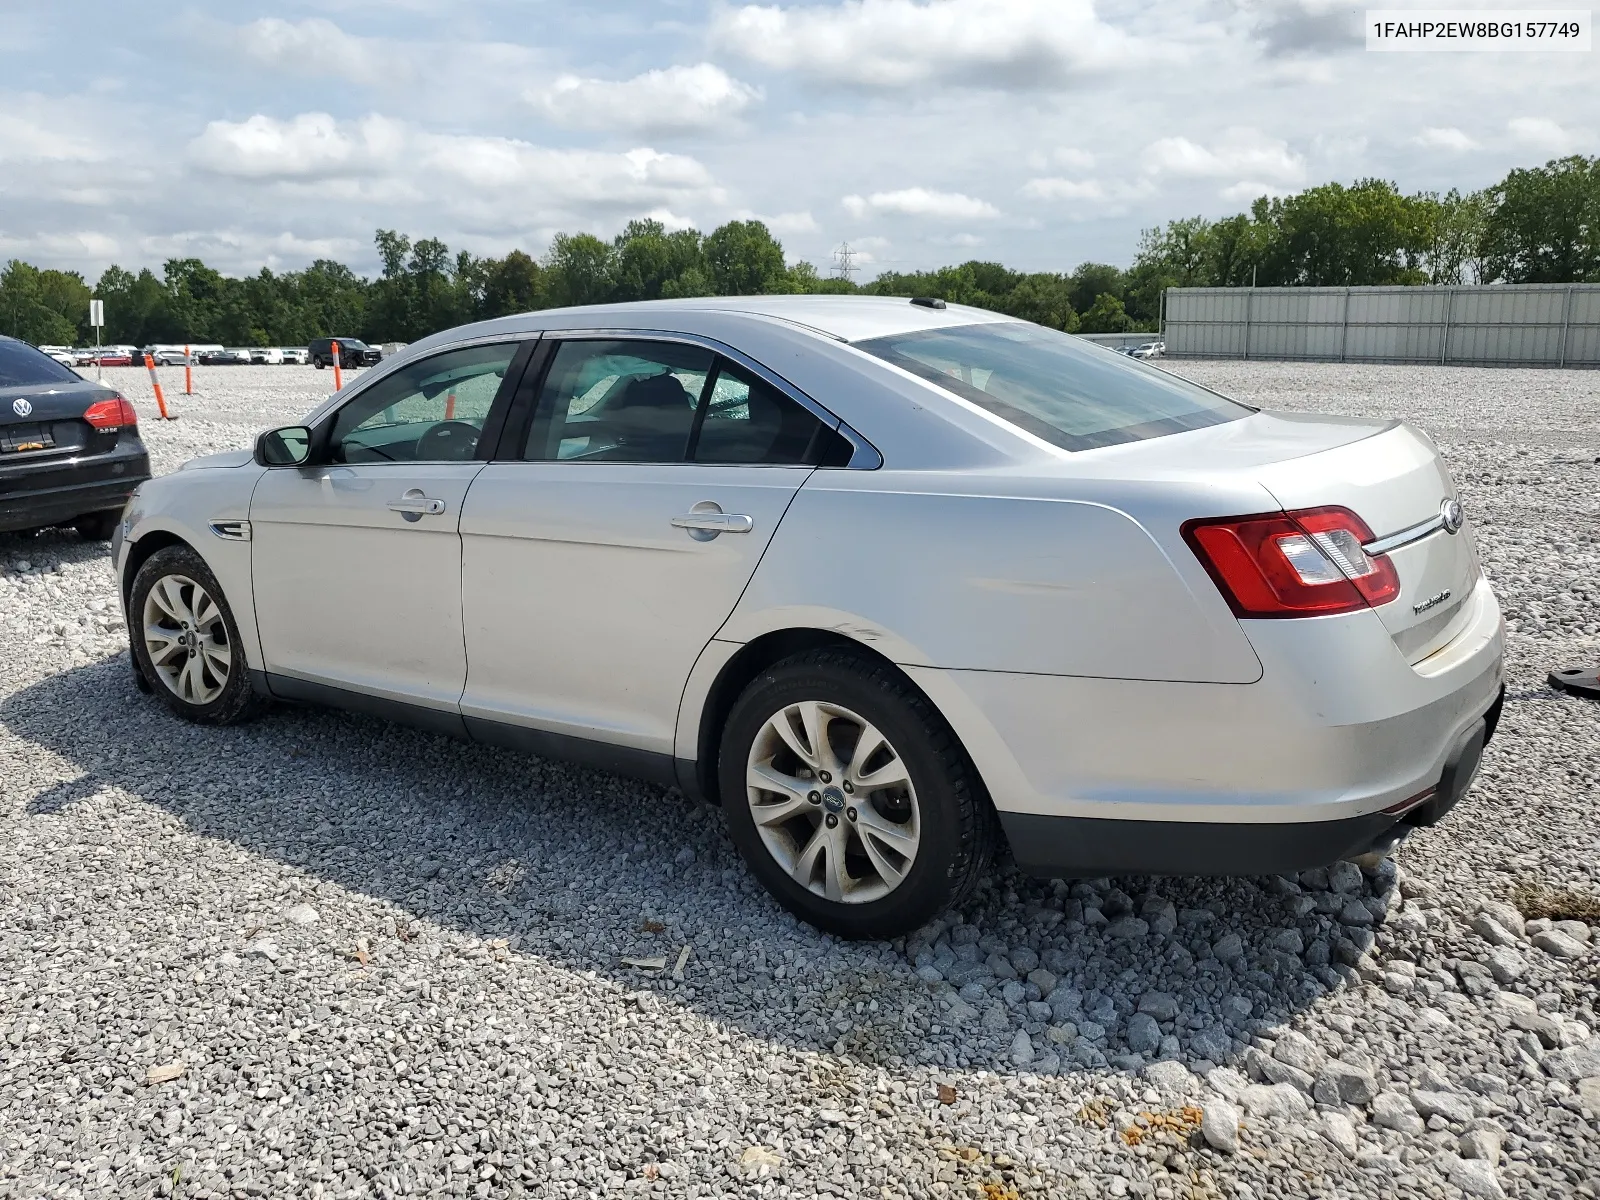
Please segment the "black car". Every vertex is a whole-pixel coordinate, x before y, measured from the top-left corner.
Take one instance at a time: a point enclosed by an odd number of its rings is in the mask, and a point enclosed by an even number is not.
[[[113,388],[83,378],[26,343],[0,335],[0,532],[70,524],[89,540],[109,539],[127,498],[150,474],[148,455],[139,434],[134,406]]]
[[[340,337],[336,338],[320,338],[312,340],[307,347],[311,363],[320,370],[329,366],[333,363],[333,343],[338,342],[341,368],[351,368],[376,365],[382,360],[382,353],[378,348],[372,347],[358,339]]]

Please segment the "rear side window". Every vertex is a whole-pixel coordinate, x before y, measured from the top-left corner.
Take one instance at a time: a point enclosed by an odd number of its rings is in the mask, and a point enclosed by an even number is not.
[[[855,343],[859,349],[921,377],[1056,446],[1075,451],[1147,439],[1236,420],[1255,411],[1169,373],[1060,332],[1021,322],[997,322],[893,335]]]
[[[0,338],[0,388],[59,383],[77,383],[83,381],[81,376],[28,344],[12,339]]]
[[[758,377],[724,361],[719,364],[693,446],[692,459],[700,463],[794,465],[816,462],[820,442],[832,432],[806,409]]]

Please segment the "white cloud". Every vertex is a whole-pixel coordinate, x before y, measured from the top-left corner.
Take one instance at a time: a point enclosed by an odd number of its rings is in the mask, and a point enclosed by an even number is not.
[[[1000,216],[999,210],[988,202],[959,193],[938,192],[919,187],[874,193],[869,196],[849,195],[843,198],[842,204],[851,215],[860,218],[870,214],[889,214],[951,220],[991,219]]]
[[[95,162],[105,157],[103,149],[90,132],[82,127],[82,122],[39,95],[0,96],[0,162]]]
[[[1507,127],[1514,141],[1538,151],[1561,155],[1573,153],[1592,141],[1586,131],[1567,129],[1550,118],[1517,118],[1509,121]]]
[[[709,129],[727,125],[760,99],[760,92],[709,63],[648,71],[629,80],[615,81],[564,75],[548,88],[527,93],[527,99],[558,124],[574,128],[669,133]]]
[[[1305,159],[1290,150],[1286,142],[1268,137],[1249,127],[1233,127],[1209,148],[1180,136],[1161,138],[1147,146],[1141,157],[1144,171],[1153,177],[1198,178],[1230,178],[1241,181],[1264,181],[1248,183],[1250,187],[1300,185],[1307,175]]]
[[[1136,39],[1099,20],[1091,0],[842,0],[833,4],[791,7],[750,5],[717,11],[710,30],[714,44],[764,65],[859,87],[893,89],[928,83],[972,84],[1010,90],[1072,86],[1092,74],[1149,60],[1174,58],[1175,54],[1148,31]]]
[[[1244,180],[1223,188],[1218,193],[1222,198],[1236,204],[1247,204],[1261,197],[1282,197],[1292,194],[1294,189],[1281,187],[1273,184],[1250,180]]]
[[[1456,151],[1467,151],[1477,148],[1477,143],[1460,129],[1453,127],[1427,127],[1414,140],[1416,144],[1426,147]]]
[[[1106,198],[1105,187],[1097,180],[1092,179],[1079,181],[1056,177],[1044,177],[1028,180],[1020,190],[1026,198],[1041,200],[1087,200],[1098,201]]]
[[[330,20],[318,17],[293,22],[276,17],[260,19],[243,26],[227,29],[219,41],[258,64],[276,70],[341,78],[363,85],[404,82],[412,74],[405,58],[385,49],[381,40],[350,35]]]
[[[376,115],[343,124],[327,113],[303,113],[286,122],[257,113],[243,122],[213,121],[189,144],[189,157],[198,165],[217,174],[241,178],[332,178],[374,173],[397,161],[405,148],[408,131],[403,123]]]
[[[775,234],[781,236],[820,232],[820,226],[810,211],[780,213],[769,217],[757,217]]]
[[[685,204],[722,203],[725,197],[705,167],[695,159],[642,147],[618,153],[581,149],[553,149],[503,137],[435,134],[380,115],[342,123],[325,113],[304,113],[286,122],[258,114],[240,123],[214,121],[189,145],[190,160],[213,174],[248,180],[272,180],[295,185],[313,184],[327,196],[419,203],[498,220],[514,212],[636,212]]]

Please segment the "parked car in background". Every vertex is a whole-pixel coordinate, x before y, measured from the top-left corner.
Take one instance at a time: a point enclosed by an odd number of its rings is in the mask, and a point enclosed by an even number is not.
[[[382,361],[383,354],[378,348],[370,346],[356,338],[315,338],[307,347],[311,363],[320,370],[333,364],[332,344],[338,342],[340,365],[345,369],[375,365]]]
[[[250,350],[243,348],[215,348],[203,352],[198,355],[198,361],[203,365],[219,366],[228,365],[249,365],[251,361]]]
[[[304,348],[286,348],[281,348],[282,360],[285,364],[300,365],[307,365],[309,361],[308,351]]]
[[[123,504],[139,483],[150,477],[148,456],[140,438],[134,407],[114,388],[82,378],[75,371],[24,342],[0,335],[0,531],[16,531],[71,524],[87,539],[108,539]]]
[[[1165,351],[1164,341],[1152,341],[1135,347],[1130,353],[1132,357],[1142,359],[1161,357]]]
[[[249,361],[255,365],[281,365],[284,361],[283,351],[275,347],[254,347],[249,350]]]
[[[262,434],[254,450],[206,457],[140,488],[114,551],[138,677],[181,717],[213,725],[240,720],[267,697],[329,704],[654,779],[718,801],[748,867],[783,905],[821,927],[853,937],[903,934],[971,892],[1002,833],[1021,868],[1042,876],[1287,873],[1390,847],[1410,829],[1439,821],[1467,790],[1503,706],[1503,624],[1450,475],[1429,437],[1398,420],[1266,413],[1070,335],[972,307],[859,296],[749,296],[564,309],[500,319],[431,336],[333,395],[300,424]],[[176,736],[164,738],[166,754],[202,753]]]
[[[395,355],[407,348],[408,343],[390,342],[382,343],[378,347],[385,358]]]
[[[41,346],[36,349],[58,364],[70,368],[80,365],[78,354],[70,348],[54,346]]]

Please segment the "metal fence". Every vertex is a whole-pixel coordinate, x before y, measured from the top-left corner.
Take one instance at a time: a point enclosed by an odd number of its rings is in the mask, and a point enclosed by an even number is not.
[[[1168,357],[1200,357],[1567,367],[1600,367],[1600,284],[1437,287],[1265,288],[1210,288],[1170,289],[1166,294],[1164,337]]]

